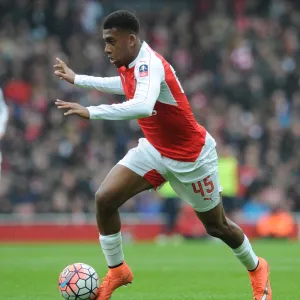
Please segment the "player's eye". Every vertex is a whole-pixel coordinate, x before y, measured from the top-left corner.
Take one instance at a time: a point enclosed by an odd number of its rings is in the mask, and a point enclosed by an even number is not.
[[[107,38],[106,43],[113,46],[114,44],[115,46],[115,40],[113,39],[108,39]]]

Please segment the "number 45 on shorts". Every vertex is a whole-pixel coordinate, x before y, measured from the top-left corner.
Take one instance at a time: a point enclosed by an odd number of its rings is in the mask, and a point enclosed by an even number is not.
[[[211,193],[214,191],[215,187],[210,175],[195,183],[192,183],[192,186],[194,193],[200,193],[204,200],[212,200]]]

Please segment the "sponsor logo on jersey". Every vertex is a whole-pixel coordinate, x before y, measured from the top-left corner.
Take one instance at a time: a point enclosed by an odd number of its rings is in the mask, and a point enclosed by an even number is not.
[[[140,66],[139,69],[139,76],[142,77],[148,76],[148,65],[144,64]]]

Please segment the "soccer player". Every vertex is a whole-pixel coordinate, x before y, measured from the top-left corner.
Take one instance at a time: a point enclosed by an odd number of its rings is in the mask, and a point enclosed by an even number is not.
[[[59,100],[55,102],[58,108],[66,111],[64,115],[77,115],[86,119],[103,119],[114,120],[137,119],[145,137],[140,139],[137,147],[130,150],[127,154],[110,172],[102,183],[95,195],[97,221],[101,246],[109,268],[106,277],[100,286],[98,300],[107,300],[118,287],[133,282],[133,273],[125,262],[122,247],[121,224],[118,208],[133,196],[143,191],[157,188],[168,181],[179,196],[193,207],[199,219],[204,225],[209,234],[220,239],[230,247],[235,255],[247,269],[250,277],[255,300],[271,300],[272,296],[269,277],[269,266],[265,259],[256,256],[248,239],[240,228],[225,216],[221,200],[221,188],[218,177],[218,160],[215,141],[205,128],[196,122],[185,94],[172,66],[161,56],[150,48],[148,44],[139,38],[139,22],[136,16],[126,11],[116,11],[105,18],[103,26],[103,38],[105,42],[105,51],[111,63],[117,68],[119,76],[107,78],[77,75],[60,58],[54,68],[58,77],[78,86],[94,88],[104,92],[125,95],[128,101],[118,104],[84,107],[78,104]]]
[[[7,106],[5,102],[2,90],[0,88],[0,141],[1,141],[6,131],[7,123],[9,115]],[[2,155],[0,151],[0,153],[0,174],[1,176],[1,171]]]

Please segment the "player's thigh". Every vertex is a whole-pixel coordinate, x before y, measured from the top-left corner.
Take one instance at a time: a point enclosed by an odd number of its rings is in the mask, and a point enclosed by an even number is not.
[[[123,165],[117,164],[112,169],[108,174],[100,186],[96,194],[96,201],[103,202],[109,202],[109,206],[112,206],[116,208],[120,207],[122,204],[135,195],[143,191],[147,190],[151,188],[151,184],[144,178],[138,174]]]
[[[171,175],[169,180],[171,185],[180,198],[193,207],[194,210],[198,212],[207,212],[211,210],[217,206],[221,201],[221,193],[222,189],[220,184],[217,170],[213,170],[211,174],[207,175],[203,178],[199,177],[199,179],[195,178],[195,181],[185,183],[180,181],[176,177]]]
[[[215,148],[213,148],[204,158],[200,160],[202,162],[197,161],[189,166],[189,172],[185,172],[180,168],[171,172],[170,184],[182,199],[193,207],[195,211],[202,212],[206,212],[211,210],[218,205],[221,201],[220,193],[222,190],[219,179],[218,172],[218,156]]]
[[[202,222],[206,228],[213,228],[223,224],[226,222],[226,218],[222,202],[222,188],[220,184],[218,172],[218,160],[216,151],[212,150],[208,160],[204,165],[194,172],[195,179],[187,183],[180,182],[174,175],[170,183],[183,200],[193,207],[198,217]]]
[[[148,153],[147,148],[142,142],[138,147],[130,150],[126,155],[109,173],[101,185],[96,194],[96,199],[106,201],[113,201],[116,206],[118,207],[135,195],[143,191],[156,188],[166,181],[166,180],[157,169],[159,167],[156,160]]]
[[[166,180],[164,176],[165,170],[163,166],[160,162],[160,156],[156,149],[155,149],[144,139],[140,139],[139,145],[135,148],[131,149],[122,160],[120,160],[118,164],[122,165],[122,166],[126,167],[141,177],[150,184],[150,189],[156,189],[163,184]]]

